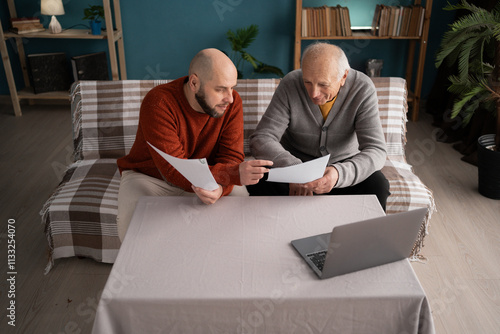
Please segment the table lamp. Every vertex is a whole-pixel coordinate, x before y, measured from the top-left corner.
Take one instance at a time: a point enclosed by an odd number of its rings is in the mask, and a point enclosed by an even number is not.
[[[65,14],[63,6],[62,0],[41,0],[41,14],[46,15],[52,15],[52,17],[48,28],[51,33],[56,34],[62,32],[62,28],[60,24],[54,15],[61,15]]]

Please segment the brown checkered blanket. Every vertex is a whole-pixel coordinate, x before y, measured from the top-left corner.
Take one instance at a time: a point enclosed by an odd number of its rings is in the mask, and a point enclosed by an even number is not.
[[[120,81],[83,81],[74,84],[71,90],[75,162],[69,166],[61,182],[47,201],[41,211],[49,247],[49,257],[48,272],[57,258],[77,256],[89,257],[102,262],[113,263],[120,247],[116,226],[117,200],[120,177],[116,164],[116,159],[126,154],[133,144],[137,128],[141,100],[152,87],[169,81],[139,80]],[[412,253],[413,258],[419,258],[424,238],[427,233],[431,215],[435,208],[432,193],[413,172],[405,157],[407,94],[405,80],[400,78],[373,78],[379,99],[380,116],[388,147],[388,158],[382,171],[389,180],[391,195],[388,199],[387,214],[395,213],[421,207],[428,207],[428,213]],[[249,154],[248,139],[264,112],[278,84],[279,79],[247,79],[238,81],[237,89],[243,100],[244,113],[245,153]]]

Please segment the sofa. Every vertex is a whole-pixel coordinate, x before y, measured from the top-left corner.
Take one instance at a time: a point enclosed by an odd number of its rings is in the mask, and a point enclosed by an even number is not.
[[[120,179],[116,163],[117,158],[124,156],[130,149],[134,141],[138,123],[141,101],[149,90],[171,80],[124,80],[120,81],[82,81],[74,83],[70,89],[74,154],[74,162],[69,165],[60,183],[45,203],[40,213],[48,242],[49,259],[46,272],[51,269],[56,259],[68,257],[88,257],[100,262],[111,263],[115,261],[120,245],[116,227],[117,201]],[[426,207],[428,211],[411,254],[411,259],[422,259],[421,251],[435,205],[432,193],[413,172],[405,157],[407,110],[407,93],[405,79],[392,77],[372,78],[376,88],[379,102],[380,117],[388,148],[388,155],[382,171],[389,181],[391,194],[388,199],[386,213],[392,214],[417,208]],[[250,158],[248,140],[266,109],[278,84],[280,79],[244,79],[238,81],[237,89],[243,101],[244,123],[244,153]]]

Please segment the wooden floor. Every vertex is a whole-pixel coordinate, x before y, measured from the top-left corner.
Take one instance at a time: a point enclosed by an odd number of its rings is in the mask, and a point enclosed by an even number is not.
[[[85,259],[59,259],[49,275],[43,275],[47,261],[47,244],[39,214],[44,202],[58,183],[66,166],[71,160],[72,145],[69,106],[23,106],[23,116],[15,118],[10,105],[0,105],[0,190],[0,222],[0,265],[2,275],[0,308],[4,310],[9,306],[7,277],[7,223],[15,219],[16,261],[15,289],[16,327],[9,326],[3,310],[0,322],[0,333],[90,333],[99,297],[112,266]],[[477,193],[477,168],[459,160],[461,156],[448,145],[434,141],[435,129],[431,127],[429,117],[421,113],[423,120],[408,125],[407,157],[417,173],[434,192],[438,210],[433,216],[423,252],[428,259],[427,264],[413,263],[414,268],[426,292],[432,309],[437,333],[500,333],[500,202],[483,197]]]
[[[429,299],[434,318],[437,333],[500,333],[500,200],[487,199],[477,192],[477,167],[460,160],[461,156],[450,144],[436,142],[434,138],[439,129],[433,128],[429,116],[421,113],[425,120],[408,124],[407,159],[414,167],[416,173],[428,187],[433,190],[438,211],[432,216],[431,224],[423,252],[429,258],[426,264],[413,264],[414,269]]]

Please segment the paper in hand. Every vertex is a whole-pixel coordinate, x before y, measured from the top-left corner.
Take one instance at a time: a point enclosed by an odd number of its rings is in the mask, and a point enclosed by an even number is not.
[[[303,163],[286,167],[278,168],[274,168],[270,169],[267,180],[269,182],[296,183],[302,184],[310,182],[323,177],[327,164],[329,160],[330,154],[327,155],[304,163]]]
[[[163,152],[148,142],[149,145],[157,152],[178,171],[189,181],[195,186],[211,191],[217,189],[219,187],[212,174],[208,166],[208,164],[205,158],[201,159],[182,159],[174,157]]]

